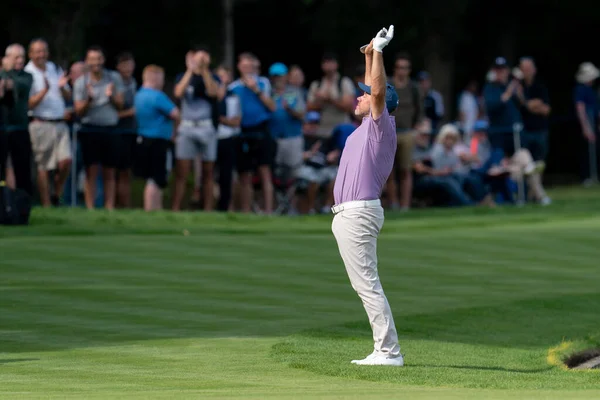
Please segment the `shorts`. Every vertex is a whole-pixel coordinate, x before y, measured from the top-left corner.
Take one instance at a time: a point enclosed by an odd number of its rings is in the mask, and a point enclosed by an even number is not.
[[[193,126],[188,125],[183,121],[178,130],[175,147],[175,155],[178,160],[194,160],[199,153],[203,162],[216,162],[218,141],[216,131],[211,121],[205,125]]]
[[[238,173],[242,173],[255,171],[257,167],[264,166],[272,167],[276,150],[276,143],[272,138],[269,132],[267,122],[248,128],[242,128],[242,133],[237,137],[236,154],[237,169]]]
[[[300,136],[298,137],[277,139],[277,149],[275,157],[275,165],[288,167],[293,170],[300,168],[303,162],[304,142],[304,138]]]
[[[29,124],[29,132],[33,154],[39,170],[48,171],[56,169],[59,162],[72,159],[71,144],[69,126],[63,122],[34,121]]]
[[[102,127],[95,132],[92,127],[87,127],[78,133],[82,151],[83,165],[86,167],[99,164],[106,168],[116,168],[119,162],[119,158],[122,142],[119,134],[113,133],[110,128]]]
[[[322,185],[334,181],[337,175],[338,167],[336,166],[328,166],[320,168],[316,168],[308,165],[303,165],[299,170],[297,176],[300,179],[302,179],[312,183],[316,183]]]
[[[118,164],[117,165],[117,169],[122,170],[127,170],[132,168],[134,161],[136,145],[137,135],[133,133],[124,133],[119,135],[121,142],[119,156]]]
[[[172,148],[172,143],[170,140],[155,138],[146,138],[138,135],[136,142],[135,149],[136,157],[133,166],[133,170],[135,175],[146,180],[151,179],[162,189],[166,188],[168,184],[168,178],[172,168],[173,153]]]
[[[411,170],[412,166],[412,158],[414,147],[414,131],[406,131],[408,132],[397,133],[397,149],[395,159],[395,166],[397,170],[403,171],[407,171]]]

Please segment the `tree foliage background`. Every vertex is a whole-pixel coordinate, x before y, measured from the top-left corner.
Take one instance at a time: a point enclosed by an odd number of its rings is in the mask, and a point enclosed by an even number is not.
[[[386,52],[389,73],[395,52],[406,51],[413,55],[414,72],[425,69],[432,73],[435,86],[443,93],[451,118],[455,115],[456,96],[469,79],[478,79],[481,83],[492,60],[501,54],[514,64],[520,56],[528,55],[536,58],[540,75],[549,86],[553,108],[551,146],[567,150],[560,153],[551,151],[552,169],[576,171],[576,160],[566,154],[576,153],[579,136],[573,117],[572,92],[575,71],[581,62],[590,61],[600,64],[600,55],[593,44],[598,34],[597,19],[600,13],[600,3],[581,0],[419,0],[233,0],[235,33],[234,40],[235,54],[251,50],[261,58],[264,71],[274,61],[300,64],[305,70],[309,82],[320,74],[320,57],[325,50],[338,53],[343,71],[350,74],[362,59],[358,50],[378,29],[393,23],[396,27],[396,37]],[[42,36],[50,42],[53,59],[63,65],[82,58],[87,45],[99,44],[105,49],[111,67],[117,53],[124,50],[133,51],[139,67],[153,62],[164,66],[171,77],[183,68],[184,54],[191,43],[206,43],[212,48],[214,65],[224,59],[224,0],[84,0],[7,0],[0,15],[0,45],[18,42],[26,45],[32,38]]]

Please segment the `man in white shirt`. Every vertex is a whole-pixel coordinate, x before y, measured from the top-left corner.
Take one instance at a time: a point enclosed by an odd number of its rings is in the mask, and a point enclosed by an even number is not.
[[[24,69],[33,76],[33,83],[29,99],[29,107],[32,112],[32,120],[29,126],[32,148],[38,171],[38,186],[42,205],[48,208],[51,204],[58,205],[63,192],[65,182],[69,174],[72,156],[68,125],[65,121],[65,115],[66,111],[65,100],[71,97],[71,91],[68,85],[68,76],[58,67],[53,63],[48,61],[49,52],[47,42],[42,39],[34,39],[29,46],[29,62]],[[48,176],[48,171],[58,170],[54,177],[54,194],[50,197],[50,188]]]

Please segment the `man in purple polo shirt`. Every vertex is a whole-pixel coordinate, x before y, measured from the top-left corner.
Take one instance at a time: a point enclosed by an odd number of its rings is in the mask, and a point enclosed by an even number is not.
[[[381,191],[392,170],[397,146],[397,141],[394,117],[390,115],[398,105],[398,98],[393,86],[387,84],[382,51],[393,37],[393,24],[388,30],[382,29],[370,43],[360,50],[366,54],[365,83],[358,86],[365,92],[359,99],[354,114],[363,117],[361,125],[348,137],[340,162],[334,188],[334,198],[332,230],[352,286],[361,299],[368,316],[373,333],[374,352],[362,360],[353,360],[352,364],[403,366],[403,357],[400,353],[397,334],[390,307],[381,285],[377,270],[377,238],[384,222],[384,213],[380,200]]]

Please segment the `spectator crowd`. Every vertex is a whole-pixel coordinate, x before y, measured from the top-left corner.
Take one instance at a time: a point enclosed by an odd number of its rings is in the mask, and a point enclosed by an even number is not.
[[[51,61],[48,45],[44,39],[33,39],[26,50],[20,43],[7,46],[0,71],[0,180],[33,196],[37,194],[44,208],[72,202],[71,192],[83,192],[85,207],[126,208],[131,206],[133,177],[145,179],[143,201],[145,210],[163,209],[164,191],[170,186],[171,210],[182,210],[186,204],[206,210],[299,214],[328,213],[333,203],[333,185],[345,141],[362,121],[354,115],[360,82],[364,82],[364,66],[357,67],[353,76],[343,76],[335,54],[324,54],[321,61],[322,77],[305,86],[303,68],[277,62],[263,69],[256,55],[246,52],[238,55],[237,72],[222,64],[213,69],[210,49],[196,45],[185,54],[182,72],[177,75],[172,93],[164,93],[165,71],[158,65],[144,66],[140,86],[134,77],[137,66],[133,54],[123,52],[117,56],[115,70],[108,69],[102,48],[89,47],[84,58],[64,70]],[[442,96],[435,88],[435,77],[422,70],[412,80],[412,60],[407,53],[396,54],[389,80],[398,94],[399,104],[394,114],[399,139],[394,168],[382,195],[386,208],[404,211],[416,206],[487,206],[528,201],[544,205],[551,204],[542,183],[548,149],[550,103],[548,90],[538,76],[533,58],[523,57],[513,69],[502,56],[494,60],[480,92],[477,78],[472,80],[459,95],[456,120],[450,121]],[[585,145],[582,177],[587,185],[597,181],[599,101],[593,85],[600,72],[592,63],[583,63],[577,72],[574,102]]]

